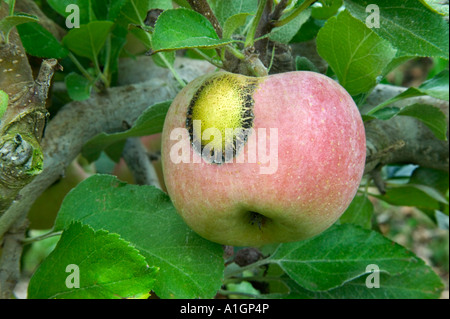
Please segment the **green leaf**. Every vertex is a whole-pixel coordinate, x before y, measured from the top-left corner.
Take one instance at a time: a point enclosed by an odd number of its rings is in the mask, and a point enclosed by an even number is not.
[[[151,56],[155,64],[161,67],[168,68],[168,67],[165,61],[171,66],[173,66],[174,63],[176,58],[176,52],[174,51],[167,51],[163,52],[160,52]]]
[[[159,17],[156,23],[152,40],[152,44],[154,52],[192,48],[213,48],[225,45],[233,42],[233,40],[226,39],[221,41],[210,22],[202,15],[192,10],[182,8],[164,11]]]
[[[337,288],[322,292],[315,292],[305,289],[289,278],[283,278],[283,282],[289,287],[290,293],[284,298],[295,299],[435,299],[439,298],[444,286],[438,275],[434,272],[421,260],[415,265],[410,265],[407,271],[400,273],[402,274],[392,276],[385,273],[380,273],[379,288],[368,288],[366,282],[372,279],[367,277],[372,274],[364,275]]]
[[[438,138],[442,140],[448,140],[446,135],[447,131],[447,123],[445,114],[437,107],[431,105],[423,104],[416,103],[402,108],[398,114],[405,116],[410,116],[418,119],[424,123],[435,135]]]
[[[319,71],[315,65],[307,58],[302,56],[297,56],[295,60],[296,70],[299,71],[306,71],[319,72]]]
[[[128,0],[95,0],[91,2],[92,9],[97,19],[102,20],[106,20],[115,21],[118,17],[120,13],[122,8],[127,1]]]
[[[340,219],[340,223],[349,223],[357,225],[367,229],[371,229],[372,223],[372,219],[374,208],[372,203],[367,196],[361,196],[357,195],[353,200]]]
[[[72,72],[66,76],[64,80],[66,85],[69,96],[72,100],[78,101],[87,100],[90,96],[92,87],[92,83],[84,77],[76,73]]]
[[[16,13],[12,16],[8,16],[1,19],[0,20],[0,33],[4,32],[3,33],[6,39],[8,39],[10,31],[15,27],[18,25],[30,22],[37,22],[38,18],[35,16],[23,13]]]
[[[208,241],[195,234],[184,222],[176,212],[168,195],[152,186],[146,186],[128,185],[109,175],[95,175],[82,182],[66,196],[55,223],[55,229],[59,230],[64,229],[74,221],[79,221],[90,226],[95,230],[103,229],[120,235],[124,240],[128,241],[145,257],[148,264],[159,268],[158,276],[153,290],[160,298],[213,298],[222,283],[224,267],[222,246]]]
[[[225,23],[223,30],[223,38],[226,39],[230,39],[236,30],[245,24],[247,17],[251,14],[249,13],[238,13],[228,18]]]
[[[96,160],[100,155],[101,151],[105,149],[109,146],[119,141],[125,140],[126,138],[150,135],[162,132],[163,127],[166,114],[171,104],[171,101],[166,101],[157,103],[147,108],[138,118],[132,127],[128,130],[123,132],[110,134],[102,133],[88,141],[84,146],[82,152],[83,156],[90,162]]]
[[[298,284],[311,291],[324,291],[342,286],[342,285],[366,274],[367,265],[376,264],[381,271],[392,276],[407,272],[411,268],[415,267],[418,263],[426,267],[422,261],[400,245],[396,244],[377,232],[366,230],[351,224],[335,225],[323,233],[311,239],[291,243],[281,244],[271,257],[269,257],[268,262],[277,264]]]
[[[234,15],[241,13],[255,14],[257,9],[258,0],[228,0],[226,1],[216,1],[216,3],[211,3],[211,6],[220,24],[224,26],[228,18]]]
[[[127,242],[117,235],[101,230],[95,231],[89,226],[77,223],[68,225],[54,250],[43,262],[36,271],[30,281],[28,289],[28,297],[32,299],[52,298],[65,299],[111,299],[128,298],[147,293],[154,287],[157,268],[148,266],[143,256]],[[79,287],[70,286],[77,283],[76,275],[79,275]]]
[[[427,56],[440,57],[449,59],[449,31],[448,24],[440,15],[433,12],[416,0],[380,0],[375,4],[379,7],[380,19],[380,28],[373,28],[372,30],[384,39],[390,42],[393,47],[397,49],[397,57],[402,56]],[[367,6],[374,3],[372,0],[345,0],[345,7],[354,16],[364,22],[368,16],[366,9]]]
[[[314,7],[312,8],[312,12],[311,14],[313,18],[320,20],[324,20],[328,19],[336,14],[341,6],[343,5],[343,0],[334,0],[330,2],[332,3],[322,3],[322,7]]]
[[[438,99],[449,101],[449,69],[442,71],[432,78],[428,80],[421,85],[417,88],[422,92],[428,95]]]
[[[362,115],[363,120],[366,121],[374,119],[387,120],[388,120],[394,117],[399,113],[401,109],[397,107],[386,107],[381,109],[380,109],[374,113]]]
[[[100,51],[104,45],[107,37],[110,32],[114,22],[108,21],[93,21],[79,28],[71,29],[63,39],[63,44],[77,55],[88,58],[94,61],[97,57]]]
[[[318,52],[329,64],[337,76],[341,85],[352,95],[356,95],[371,90],[377,83],[377,78],[381,75],[384,68],[392,59],[395,55],[395,51],[388,42],[382,39],[364,24],[360,21],[353,17],[345,10],[340,13],[337,17],[333,17],[329,19],[319,32],[317,38],[317,46]]]
[[[111,38],[109,62],[110,66],[109,67],[109,73],[113,73],[118,71],[118,67],[119,59],[121,52],[127,41],[127,37],[128,31],[124,28],[119,25],[115,25],[111,33]],[[101,63],[106,66],[107,52],[107,44],[103,49],[103,54],[100,54],[101,58]]]
[[[386,193],[383,195],[373,195],[376,197],[392,205],[399,206],[407,206],[416,207],[422,209],[433,209],[431,210],[439,209],[439,202],[434,198],[427,193],[423,187],[416,185],[404,184],[406,185],[391,185],[386,189]]]
[[[449,188],[449,173],[440,170],[429,168],[421,167],[416,168],[411,176],[409,183],[414,184],[422,184],[433,188],[437,190],[444,196],[448,192]]]
[[[281,42],[286,44],[290,42],[297,33],[303,24],[308,20],[311,15],[311,10],[307,9],[301,13],[291,21],[285,25],[280,27],[274,28],[270,34],[269,38],[273,41]]]
[[[80,24],[86,24],[96,19],[95,15],[92,9],[92,4],[98,0],[47,0],[47,2],[54,11],[55,11],[65,18],[67,18],[73,11],[66,9],[70,5],[75,5],[79,7],[79,12]]]
[[[448,205],[448,201],[443,194],[442,194],[437,190],[432,187],[426,185],[414,184],[411,182],[410,182],[407,184],[413,186],[422,191],[430,197],[437,201],[446,205]]]
[[[60,59],[66,57],[68,54],[68,50],[64,48],[61,44],[52,34],[39,24],[34,22],[32,23],[28,23],[16,26],[21,38],[22,43],[27,53],[33,56],[44,58],[55,58]]]
[[[308,41],[314,39],[317,35],[319,31],[323,26],[325,22],[325,21],[318,20],[311,18],[310,18],[303,24],[295,36],[291,39],[291,43],[296,43]]]

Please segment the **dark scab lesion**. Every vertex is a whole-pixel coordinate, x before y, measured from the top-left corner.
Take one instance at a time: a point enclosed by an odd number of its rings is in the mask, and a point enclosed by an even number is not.
[[[253,108],[254,104],[253,94],[256,89],[258,83],[257,79],[252,81],[249,81],[244,85],[238,87],[243,102],[241,116],[241,129],[233,137],[231,145],[227,144],[224,146],[221,152],[215,152],[213,148],[209,152],[209,162],[216,164],[220,164],[230,162],[242,150],[248,139],[250,130],[253,126],[254,116]],[[193,110],[200,95],[205,88],[213,84],[214,81],[220,81],[220,77],[214,77],[203,84],[194,94],[189,105],[186,116],[186,128],[188,129],[190,140],[194,150],[198,152],[203,157],[205,145],[200,137],[200,143],[198,137],[194,137],[193,120]]]

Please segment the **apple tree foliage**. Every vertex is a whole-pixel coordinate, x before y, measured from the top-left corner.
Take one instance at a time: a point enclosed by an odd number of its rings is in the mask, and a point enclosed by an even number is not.
[[[145,298],[151,293],[161,298],[214,298],[217,293],[258,298],[438,298],[444,286],[440,278],[424,261],[405,248],[382,235],[377,229],[371,197],[398,206],[415,206],[437,225],[448,219],[449,195],[448,173],[422,167],[397,165],[383,171],[386,184],[386,193],[382,195],[370,193],[370,179],[364,179],[360,190],[347,210],[338,222],[322,234],[304,241],[262,247],[263,258],[242,267],[233,262],[233,256],[224,261],[224,247],[197,236],[178,216],[167,194],[154,187],[127,184],[108,174],[97,174],[82,182],[67,195],[60,209],[51,233],[59,234],[54,248],[33,273],[28,290],[28,298]],[[85,100],[95,91],[114,86],[117,80],[119,58],[132,55],[124,47],[130,34],[138,39],[159,66],[172,70],[178,49],[189,56],[207,60],[220,67],[227,50],[239,57],[238,46],[254,28],[258,12],[258,0],[209,0],[209,4],[222,28],[221,35],[204,15],[193,10],[187,1],[149,0],[49,0],[36,1],[47,15],[62,26],[71,13],[66,6],[75,3],[79,9],[80,26],[67,31],[60,41],[30,15],[15,13],[0,21],[0,31],[6,35],[15,26],[28,55],[42,58],[58,58],[65,67],[55,80],[65,82],[67,95],[59,98],[64,102]],[[429,96],[448,101],[449,72],[448,5],[426,0],[376,0],[379,16],[379,28],[367,8],[374,0],[324,0],[300,10],[303,5],[314,1],[285,1],[286,7],[279,18],[286,23],[271,29],[265,38],[285,44],[316,40],[318,53],[328,64],[327,74],[344,86],[360,106],[378,83],[386,83],[386,75],[401,63],[417,57],[430,57],[439,62],[428,79],[418,87],[409,89],[362,114],[365,121],[405,116],[417,118],[430,128],[438,140],[447,140],[446,116],[435,106],[415,103],[401,108],[391,106],[395,102],[417,96]],[[105,132],[92,139],[84,146],[83,157],[94,163],[106,155],[118,162],[126,138],[161,133],[170,100],[149,106],[129,130],[114,133]],[[71,264],[79,265],[81,290],[68,288],[66,267]],[[304,57],[296,57],[297,70],[315,70],[313,63]],[[379,270],[379,288],[367,288],[374,275],[368,265],[376,265]],[[158,19],[149,25],[145,19],[150,9],[161,9]],[[258,290],[249,282],[264,282],[265,290]]]

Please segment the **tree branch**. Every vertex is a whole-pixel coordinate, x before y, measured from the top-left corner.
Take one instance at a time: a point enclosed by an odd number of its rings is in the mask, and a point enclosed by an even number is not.
[[[16,197],[20,189],[30,182],[35,176],[41,172],[43,159],[40,143],[44,130],[48,113],[45,107],[48,91],[53,74],[58,65],[57,60],[46,60],[42,63],[37,79],[33,81],[32,72],[19,37],[16,30],[12,30],[7,44],[0,39],[0,86],[9,98],[8,106],[1,119],[0,128],[0,216]],[[0,19],[8,14],[6,6],[3,2],[0,8]]]
[[[367,147],[367,152],[365,172],[367,173],[373,170],[379,165],[410,163],[449,172],[449,141],[438,140],[427,126],[417,119],[405,116],[397,116],[387,121],[379,120],[373,120],[365,123]],[[362,111],[369,109],[403,92],[406,88],[380,84],[374,90],[367,99],[366,104]],[[393,104],[394,106],[401,107],[416,103],[429,104],[438,107],[446,116],[448,128],[449,110],[449,102],[440,100],[427,96],[422,96],[403,100]]]
[[[0,259],[0,299],[6,299],[11,298],[14,289],[20,277],[21,264],[21,260],[23,248],[22,241],[25,237],[25,232],[28,224],[25,222],[13,228],[9,232],[5,234],[3,241],[3,250]]]

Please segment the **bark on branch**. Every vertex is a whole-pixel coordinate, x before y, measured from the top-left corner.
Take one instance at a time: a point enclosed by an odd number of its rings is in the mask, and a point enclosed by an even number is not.
[[[45,105],[48,91],[53,74],[58,65],[56,59],[46,60],[42,63],[37,79],[33,80],[31,69],[23,47],[16,30],[12,30],[7,43],[0,39],[0,89],[6,93],[9,101],[6,110],[1,119],[0,128],[0,217],[5,209],[7,209],[18,193],[20,189],[30,182],[34,177],[42,171],[43,159],[40,143],[44,130],[48,114]],[[6,4],[3,3],[0,8],[0,19],[8,14]]]
[[[415,118],[404,116],[399,116],[387,121],[379,120],[373,120],[365,123],[367,146],[367,152],[365,172],[369,173],[377,167],[392,163],[411,163],[426,167],[438,169],[449,172],[449,143],[448,139],[445,141],[437,139],[430,129],[422,122]],[[368,98],[366,108],[375,106],[405,91],[405,88],[379,84]],[[449,112],[449,102],[440,100],[427,96],[405,99],[392,105],[400,107],[416,103],[429,104],[437,107],[445,114],[448,128]]]

